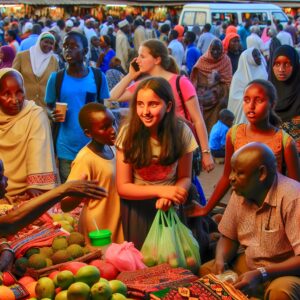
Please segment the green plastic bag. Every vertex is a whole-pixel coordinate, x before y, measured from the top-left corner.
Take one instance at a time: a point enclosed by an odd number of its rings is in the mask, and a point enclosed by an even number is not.
[[[198,242],[196,240],[193,236],[191,231],[182,223],[173,207],[166,212],[159,210],[156,215],[141,250],[143,257],[143,261],[148,267],[163,263],[168,263],[173,267],[183,267],[189,269],[194,272],[197,273],[201,262]]]

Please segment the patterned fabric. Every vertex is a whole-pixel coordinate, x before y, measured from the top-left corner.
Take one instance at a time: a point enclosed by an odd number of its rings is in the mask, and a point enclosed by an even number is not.
[[[197,278],[191,271],[181,268],[173,268],[168,264],[162,264],[157,266],[148,268],[143,270],[122,272],[118,275],[117,279],[125,283],[128,289],[128,296],[137,299],[149,299],[148,297],[151,292],[157,291],[165,288],[174,286],[185,285],[196,280]]]
[[[295,140],[298,153],[300,153],[300,114],[289,121],[287,121],[282,123],[282,127],[287,133],[291,135],[294,140]]]
[[[229,87],[231,82],[232,76],[232,71],[231,62],[229,58],[225,53],[224,48],[222,54],[220,58],[216,60],[213,58],[211,53],[212,43],[211,43],[208,50],[201,56],[197,62],[194,67],[194,69],[197,69],[207,77],[208,75],[212,73],[212,70],[217,70],[220,75],[220,82],[224,83]]]
[[[271,148],[276,158],[277,162],[277,168],[279,172],[282,172],[283,156],[283,130],[278,130],[270,139],[266,140],[264,140],[264,144]],[[235,126],[237,126],[237,127],[232,127],[229,131],[228,133],[231,138],[232,143],[233,141],[234,152],[243,146],[249,143],[254,142],[254,140],[248,137],[246,133],[247,124],[240,124]],[[291,142],[293,140],[292,139],[289,135],[287,142],[287,144]],[[234,128],[235,128],[236,132],[234,138],[233,136],[233,132]]]
[[[203,277],[189,285],[185,287],[181,287],[172,289],[164,296],[160,298],[152,295],[150,299],[154,299],[173,300],[173,299],[180,300],[192,300],[196,299],[201,300],[244,300],[248,299],[241,291],[237,290],[229,283],[220,281],[214,274],[210,274]]]

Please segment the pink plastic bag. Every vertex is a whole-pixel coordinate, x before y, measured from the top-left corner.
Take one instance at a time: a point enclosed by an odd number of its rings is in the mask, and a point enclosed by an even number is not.
[[[112,243],[106,250],[105,259],[116,267],[120,272],[123,271],[133,271],[146,268],[146,267],[142,261],[143,257],[141,253],[135,248],[133,243],[131,242],[126,242],[126,241],[121,244]]]

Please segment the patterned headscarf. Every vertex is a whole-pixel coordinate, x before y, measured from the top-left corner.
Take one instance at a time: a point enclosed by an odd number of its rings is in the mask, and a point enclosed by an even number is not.
[[[216,61],[213,57],[211,53],[212,46],[216,40],[220,41],[220,45],[222,45],[222,43],[219,39],[213,39],[208,49],[198,60],[194,67],[196,68],[203,74],[207,77],[214,70],[218,71],[218,72],[220,76],[220,81],[224,83],[229,87],[232,79],[232,68],[230,59],[226,54],[223,48],[222,50],[222,54]]]

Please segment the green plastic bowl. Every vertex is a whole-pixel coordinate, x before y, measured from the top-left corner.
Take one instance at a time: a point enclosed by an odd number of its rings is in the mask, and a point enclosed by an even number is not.
[[[107,245],[111,243],[111,231],[107,229],[103,229],[103,230],[89,232],[89,236],[92,246],[103,246]]]

